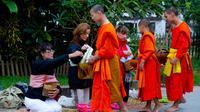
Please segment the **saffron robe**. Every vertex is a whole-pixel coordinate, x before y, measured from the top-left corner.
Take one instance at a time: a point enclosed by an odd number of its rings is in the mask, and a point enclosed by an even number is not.
[[[92,92],[92,99],[91,103],[93,112],[94,111],[99,111],[110,112],[112,111],[111,107],[111,103],[119,103],[123,101],[123,96],[126,96],[126,93],[123,87],[123,85],[121,75],[119,59],[117,54],[117,50],[119,46],[119,44],[114,26],[110,23],[101,26],[98,31],[98,37],[96,42],[96,46],[97,50],[95,53],[96,54],[102,58],[98,60],[94,63],[93,68],[94,76]]]
[[[161,91],[161,82],[160,65],[158,60],[154,53],[155,53],[155,39],[152,33],[148,32],[144,33],[140,41],[139,46],[139,50],[137,67],[136,80],[139,80],[139,92],[138,99],[139,97],[141,101],[146,101],[151,100],[155,98],[161,99],[162,98]],[[140,70],[139,67],[141,60],[145,60],[144,66],[143,70]]]
[[[179,26],[175,27],[172,31],[172,37],[171,48],[176,49],[177,49],[176,57],[180,60],[181,68],[181,73],[175,73],[171,72],[171,75],[168,77],[167,75],[165,79],[166,80],[166,84],[167,96],[170,101],[175,101],[182,98],[184,93],[188,92],[192,92],[193,90],[193,73],[191,61],[189,54],[187,53],[189,48],[190,48],[191,42],[190,34],[190,30],[187,24],[188,23],[182,22]]]

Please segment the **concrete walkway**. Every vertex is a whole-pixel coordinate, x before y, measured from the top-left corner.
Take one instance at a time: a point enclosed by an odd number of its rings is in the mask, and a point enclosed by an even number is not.
[[[187,102],[184,104],[180,104],[180,110],[175,112],[200,112],[200,88],[199,86],[195,86],[194,88],[194,92],[192,93],[188,93],[185,95],[184,96]],[[165,112],[165,109],[171,106],[172,105],[165,105],[161,111],[159,112]],[[162,88],[162,94],[166,95],[166,89],[164,88]],[[129,112],[136,112],[139,110],[129,110]]]

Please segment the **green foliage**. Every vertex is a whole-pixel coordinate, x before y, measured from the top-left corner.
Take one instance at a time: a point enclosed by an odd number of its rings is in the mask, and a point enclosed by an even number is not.
[[[150,16],[151,14],[155,14],[161,18],[164,8],[173,5],[179,7],[184,14],[189,14],[184,18],[191,18],[196,21],[199,22],[194,16],[200,14],[195,12],[195,10],[199,10],[198,5],[196,6],[193,4],[199,4],[199,0],[189,1],[185,0],[181,1],[165,0],[116,0],[108,1],[110,0],[57,0],[53,1],[45,0],[41,1],[27,0],[20,0],[15,2],[11,0],[1,0],[5,4],[10,4],[9,6],[7,5],[8,9],[1,9],[4,10],[8,10],[12,13],[6,13],[9,11],[1,12],[0,15],[1,22],[0,31],[0,40],[2,41],[0,45],[3,56],[7,55],[10,56],[6,59],[31,59],[35,59],[37,52],[37,48],[39,43],[46,41],[51,42],[55,47],[56,55],[60,55],[66,52],[67,46],[69,44],[73,37],[72,33],[74,28],[79,24],[83,22],[88,23],[91,27],[90,44],[94,47],[98,26],[92,21],[89,13],[91,6],[98,3],[104,6],[106,11],[105,13],[108,18],[113,24],[115,26],[117,21],[121,21],[125,19],[124,14],[125,12],[129,15],[128,19],[132,19],[146,17]],[[132,28],[129,34],[130,40],[129,44],[133,52],[138,48],[139,43],[136,29]],[[16,14],[11,14],[15,12]],[[195,17],[198,18],[198,16]]]
[[[66,50],[68,44],[69,44],[73,37],[72,33],[74,28],[79,24],[83,22],[88,23],[91,27],[90,43],[94,48],[95,40],[97,36],[97,32],[98,26],[92,21],[89,13],[91,6],[98,3],[103,5],[107,11],[105,13],[109,20],[115,25],[117,21],[123,20],[123,14],[128,13],[130,18],[145,17],[153,13],[157,14],[159,17],[162,13],[163,8],[160,0],[141,1],[137,0],[133,1],[134,0],[116,0],[112,1],[104,0],[65,0],[49,1],[47,0],[43,1],[23,0],[17,2],[18,6],[16,6],[18,14],[14,15],[6,13],[0,13],[2,19],[1,23],[5,26],[0,26],[0,34],[2,42],[1,48],[6,48],[2,51],[7,53],[4,55],[9,55],[8,59],[34,59],[37,54],[37,50],[38,44],[44,41],[48,41],[52,43],[55,47],[56,51],[56,55],[63,54]],[[15,17],[16,24],[13,26],[15,30],[11,30],[15,32],[8,32],[9,36],[5,32],[9,31],[9,24],[12,24],[11,18]],[[129,35],[132,39],[131,43],[135,39],[135,35],[131,34]],[[137,43],[134,43],[133,46],[137,46]],[[12,3],[12,0],[8,1]],[[12,45],[14,47],[9,47]],[[9,0],[2,0],[7,1]]]
[[[2,1],[9,9],[10,13],[17,13],[18,11],[17,5],[16,5],[15,1],[9,0],[2,0]]]

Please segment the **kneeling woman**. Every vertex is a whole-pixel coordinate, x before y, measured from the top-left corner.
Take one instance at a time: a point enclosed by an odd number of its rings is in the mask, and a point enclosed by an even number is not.
[[[56,78],[54,72],[54,68],[55,68],[63,64],[71,58],[78,56],[82,56],[83,55],[82,52],[78,51],[74,53],[70,54],[65,54],[59,57],[55,58],[53,58],[54,50],[52,50],[52,46],[53,47],[50,43],[42,43],[39,47],[39,51],[42,57],[42,59],[36,60],[32,66],[32,69],[30,79],[30,85],[26,94],[25,101],[25,106],[31,110],[31,112],[62,112],[62,108],[57,102],[55,99],[61,92],[61,89],[59,83]],[[53,90],[48,92],[48,95],[46,96],[43,95],[43,89],[44,83],[56,83],[57,86],[58,87]]]

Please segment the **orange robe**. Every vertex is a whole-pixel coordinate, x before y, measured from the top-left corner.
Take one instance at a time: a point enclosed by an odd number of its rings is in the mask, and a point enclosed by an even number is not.
[[[139,48],[138,61],[136,77],[136,80],[139,80],[139,93],[138,97],[142,100],[141,101],[153,100],[151,99],[157,98],[161,99],[162,98],[161,91],[161,82],[160,69],[160,65],[157,58],[156,57],[154,53],[155,51],[155,39],[152,33],[148,32],[146,33],[144,33],[141,39],[139,44]],[[139,65],[141,61],[141,60],[145,60],[145,62],[143,70],[139,70]]]
[[[177,49],[177,52],[176,57],[179,58],[181,65],[181,73],[175,73],[171,72],[171,74],[168,78],[166,75],[166,85],[167,95],[168,99],[172,101],[176,101],[177,99],[181,99],[186,92],[192,92],[193,90],[193,73],[191,61],[189,54],[187,53],[189,48],[190,48],[191,43],[190,32],[188,25],[186,24],[188,23],[182,22],[179,26],[174,28],[172,31],[172,37],[171,48],[176,49]]]
[[[117,50],[119,46],[119,45],[116,33],[114,26],[110,23],[101,26],[98,31],[98,37],[96,42],[96,46],[97,50],[94,54],[98,54],[101,58],[94,63],[93,68],[94,76],[92,92],[92,100],[91,102],[93,111],[101,111],[110,112],[112,111],[111,107],[111,103],[118,103],[123,101],[123,96],[127,95],[126,94],[124,89],[123,86],[121,75],[119,59],[117,55]]]

